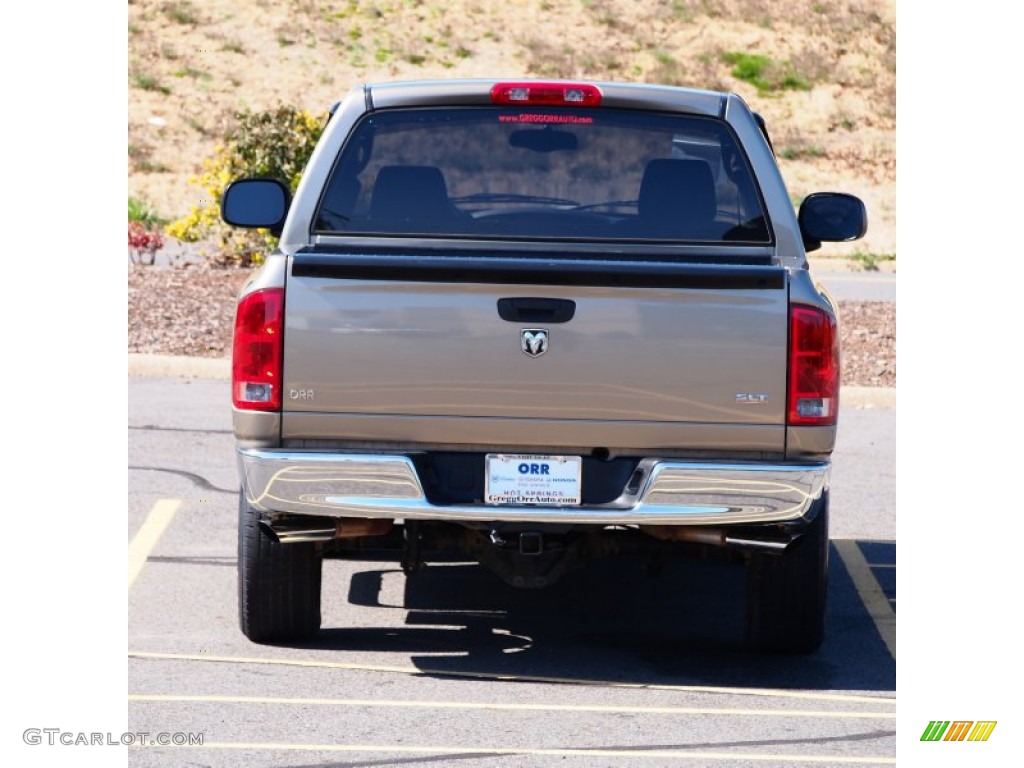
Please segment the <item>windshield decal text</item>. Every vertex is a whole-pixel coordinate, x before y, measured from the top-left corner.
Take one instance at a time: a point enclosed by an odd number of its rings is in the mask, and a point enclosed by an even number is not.
[[[498,116],[499,122],[514,123],[546,123],[569,124],[593,124],[593,117],[587,116],[568,114],[540,114],[522,113],[515,115],[509,115],[503,114]]]

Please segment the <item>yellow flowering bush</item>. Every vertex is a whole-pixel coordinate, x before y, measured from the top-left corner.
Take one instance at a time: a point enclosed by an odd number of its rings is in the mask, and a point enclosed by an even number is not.
[[[190,183],[201,191],[202,196],[189,212],[165,228],[167,234],[184,242],[201,242],[212,246],[215,252],[205,254],[214,264],[244,266],[261,263],[266,252],[276,245],[277,239],[265,230],[246,230],[229,227],[220,220],[219,203],[224,190],[231,181],[245,177],[259,176],[276,178],[288,184],[294,193],[304,168],[323,129],[326,115],[318,116],[291,106],[281,105],[273,109],[259,112],[247,110],[235,114],[236,125],[227,133],[225,144],[217,148],[213,156],[204,161],[199,175],[190,179]]]

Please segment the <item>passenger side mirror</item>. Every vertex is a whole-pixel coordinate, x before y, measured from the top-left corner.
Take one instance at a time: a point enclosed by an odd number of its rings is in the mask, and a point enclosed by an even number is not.
[[[814,193],[805,198],[799,209],[798,221],[806,250],[811,251],[821,247],[822,241],[835,242],[843,242],[855,240],[863,237],[867,230],[867,214],[865,205],[860,199],[852,195],[841,193]]]
[[[221,218],[230,225],[247,228],[267,228],[276,236],[280,236],[290,205],[290,192],[283,183],[275,179],[255,178],[235,181],[228,186],[223,195],[221,203]]]

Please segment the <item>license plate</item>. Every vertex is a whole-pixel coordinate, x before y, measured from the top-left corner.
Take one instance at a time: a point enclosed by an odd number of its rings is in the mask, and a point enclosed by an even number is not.
[[[488,454],[485,463],[485,502],[492,504],[577,505],[581,504],[581,475],[582,459],[577,456],[551,456]]]

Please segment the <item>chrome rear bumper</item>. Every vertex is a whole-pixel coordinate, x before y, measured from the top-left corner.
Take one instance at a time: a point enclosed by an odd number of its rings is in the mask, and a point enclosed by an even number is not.
[[[315,516],[408,519],[460,522],[525,522],[612,525],[702,525],[796,521],[804,517],[813,503],[828,489],[830,462],[791,464],[722,463],[644,459],[639,466],[645,473],[635,493],[625,493],[608,504],[567,507],[531,505],[435,505],[427,499],[412,461],[404,455],[333,454],[329,453],[238,448],[237,452],[244,493],[252,506],[261,511]]]

